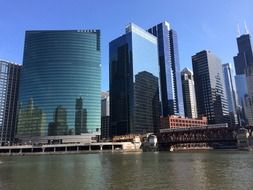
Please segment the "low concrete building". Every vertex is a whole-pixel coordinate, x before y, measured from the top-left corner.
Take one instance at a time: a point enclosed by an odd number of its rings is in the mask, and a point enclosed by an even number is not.
[[[36,137],[28,137],[16,140],[16,144],[25,145],[35,145],[54,144],[69,144],[78,143],[76,144],[83,143],[91,143],[98,142],[100,133],[99,132],[96,132],[92,133],[86,133],[79,135],[73,135],[55,136]]]

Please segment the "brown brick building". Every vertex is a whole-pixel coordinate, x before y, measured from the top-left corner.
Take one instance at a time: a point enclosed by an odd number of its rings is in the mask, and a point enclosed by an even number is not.
[[[162,117],[161,120],[161,129],[170,128],[179,128],[196,127],[200,127],[207,126],[208,123],[207,118],[208,117],[202,117],[202,119],[198,119],[186,118],[174,115],[170,115],[172,116]]]

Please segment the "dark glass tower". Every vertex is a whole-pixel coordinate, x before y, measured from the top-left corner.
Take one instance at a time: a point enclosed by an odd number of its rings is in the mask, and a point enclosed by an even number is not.
[[[248,34],[244,34],[240,36],[237,39],[238,52],[237,56],[234,57],[234,63],[235,67],[236,75],[246,74],[246,70],[248,66],[253,65],[253,56],[251,43],[250,39],[250,35]]]
[[[177,35],[175,31],[171,29],[168,22],[163,22],[153,27],[148,30],[149,32],[157,37],[158,41],[159,64],[160,66],[160,80],[161,90],[162,114],[163,116],[172,115],[177,115],[184,116],[184,107],[182,91],[181,77],[180,70],[178,50],[177,41]]]
[[[235,80],[237,92],[238,100],[238,112],[239,124],[243,126],[247,125],[249,122],[248,123],[248,118],[252,116],[250,115],[249,114],[249,106],[248,100],[245,99],[248,95],[247,79],[251,69],[249,69],[253,67],[253,55],[252,51],[251,38],[250,34],[247,33],[242,35],[237,38],[238,54],[234,58],[234,64],[236,73]]]
[[[16,113],[17,107],[18,95],[19,81],[21,66],[21,65],[16,64],[9,62],[1,60],[0,61],[0,146],[4,144],[8,144],[12,142],[14,140],[14,136],[16,128],[17,118],[17,111]]]
[[[159,106],[159,86],[158,82],[159,74],[158,56],[157,49],[157,38],[139,27],[131,23],[126,28],[126,34],[110,42],[109,54],[110,60],[110,136],[130,134],[131,133],[137,133],[156,132],[159,125],[159,113],[160,115]]]
[[[229,119],[228,112],[226,93],[224,86],[224,79],[221,61],[213,54],[208,51],[202,51],[192,56],[192,63],[194,75],[195,88],[197,104],[198,117],[206,116],[208,119],[208,123],[211,124],[223,123],[227,123]]]
[[[100,35],[100,30],[64,30],[48,31],[26,31],[22,74],[21,72],[21,78],[19,104],[20,102],[18,128],[17,133],[19,138],[31,137],[38,136],[42,137],[50,135],[66,135],[79,134],[85,132],[94,132],[100,130],[100,90],[101,86]]]
[[[134,129],[135,133],[140,134],[151,132],[155,132],[155,133],[159,132],[159,125],[158,127],[160,114],[159,108],[160,110],[159,103],[159,94],[158,77],[153,76],[150,72],[143,71],[135,75],[134,94],[135,92],[134,97],[136,102],[135,111],[135,119],[134,117],[135,122]]]

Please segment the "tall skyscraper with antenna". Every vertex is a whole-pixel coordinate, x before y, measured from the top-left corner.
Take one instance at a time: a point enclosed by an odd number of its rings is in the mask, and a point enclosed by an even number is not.
[[[247,22],[244,22],[245,30],[245,34],[240,35],[240,29],[238,26],[238,32],[239,36],[237,38],[238,53],[237,54],[234,58],[234,63],[236,75],[235,77],[235,81],[237,90],[238,100],[240,125],[247,125],[248,123],[248,119],[249,111],[247,111],[249,102],[248,104],[246,101],[247,96],[248,98],[248,88],[247,75],[249,75],[250,68],[252,68],[253,66],[253,55],[251,41],[251,37],[248,30],[246,23]]]
[[[245,34],[243,34],[237,37],[238,54],[234,58],[234,63],[235,67],[236,75],[246,74],[246,67],[250,65],[248,64],[253,64],[253,56],[251,42],[247,27],[245,22]],[[239,34],[240,29],[238,29]]]

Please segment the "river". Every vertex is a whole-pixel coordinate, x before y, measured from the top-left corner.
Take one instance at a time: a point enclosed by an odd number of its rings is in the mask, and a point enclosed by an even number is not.
[[[138,153],[108,153],[86,154],[64,155],[55,155],[8,157],[0,157],[0,190],[101,190],[110,190],[147,189],[149,190],[154,189],[158,190],[167,189],[181,190],[185,189],[196,190],[212,189],[216,190],[235,189],[244,190],[253,188],[253,152],[225,151],[208,151],[206,152],[162,152],[156,153],[152,152]]]

